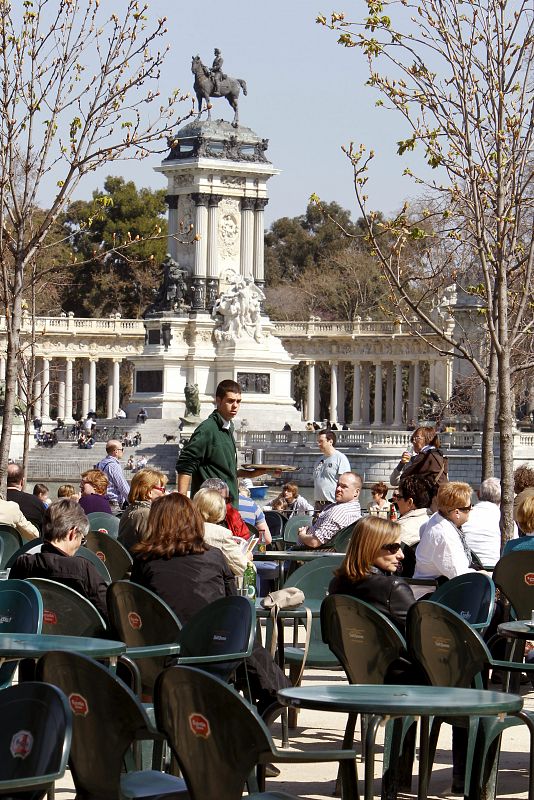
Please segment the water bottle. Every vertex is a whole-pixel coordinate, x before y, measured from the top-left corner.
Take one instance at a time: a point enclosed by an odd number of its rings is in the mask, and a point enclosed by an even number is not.
[[[252,562],[248,562],[247,566],[243,575],[243,587],[246,591],[246,596],[253,601],[256,597],[256,572]]]

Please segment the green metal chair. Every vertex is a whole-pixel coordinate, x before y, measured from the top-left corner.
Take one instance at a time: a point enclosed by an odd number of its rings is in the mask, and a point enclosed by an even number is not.
[[[266,510],[264,513],[266,522],[272,535],[273,540],[279,539],[283,539],[283,532],[288,520],[282,514],[274,510]]]
[[[43,538],[40,537],[26,542],[14,552],[10,556],[5,565],[5,569],[10,569],[13,565],[19,556],[27,553],[28,554],[39,552],[44,542]]]
[[[2,721],[0,728],[0,796],[30,800],[41,800],[53,787],[55,781],[63,777],[66,768],[70,749],[72,728],[72,714],[65,695],[55,687],[46,683],[23,682],[0,691],[0,714]]]
[[[451,579],[439,586],[429,599],[457,612],[471,627],[482,632],[487,628],[491,621],[495,603],[495,584],[489,576],[480,572],[470,572]]]
[[[337,532],[328,543],[330,547],[333,547],[335,552],[346,553],[350,541],[356,524],[356,521]]]
[[[43,601],[43,610],[42,633],[52,635],[70,635],[90,637],[106,637],[106,623],[98,611],[89,600],[70,587],[56,581],[42,578],[32,578],[26,580],[38,589]]]
[[[105,582],[109,585],[112,581],[110,573],[104,561],[93,552],[85,546],[81,546],[76,552],[75,557],[85,558],[87,560],[91,562]]]
[[[164,671],[156,681],[155,698],[157,727],[167,736],[173,753],[185,778],[191,800],[205,800],[212,797],[221,800],[241,800],[246,782],[252,783],[253,772],[258,765],[327,762],[338,761],[342,767],[344,797],[357,798],[355,755],[353,750],[292,752],[275,748],[268,729],[247,702],[225,683],[213,676],[192,667],[177,666]],[[253,792],[246,796],[251,800],[291,800],[293,796],[279,792]]]
[[[534,666],[521,663],[494,660],[481,636],[456,612],[437,603],[429,601],[419,601],[409,610],[407,624],[408,655],[423,667],[432,685],[470,688],[484,688],[483,676],[488,667],[517,672],[524,670],[534,674]],[[429,746],[429,771],[431,771],[441,724],[445,721],[456,726],[468,728],[465,782],[465,796],[477,800],[482,797],[486,800],[495,797],[501,734],[505,728],[521,723],[516,717],[507,717],[503,720],[490,718],[446,719],[435,717],[431,727]],[[531,736],[529,799],[534,798],[534,751],[533,747],[534,719],[524,711],[519,716],[528,725]]]
[[[0,569],[5,569],[13,554],[20,550],[24,543],[20,534],[14,527],[8,525],[0,524],[0,539],[3,543],[3,549],[0,564]]]
[[[102,529],[106,530],[109,536],[117,540],[120,519],[112,514],[108,514],[104,512],[92,512],[87,515],[91,527],[91,531],[98,531]]]
[[[13,579],[0,582],[0,633],[41,633],[43,610],[43,604],[41,596],[38,590],[26,581]],[[5,662],[0,668],[0,690],[10,684],[17,667],[17,662]]]
[[[170,607],[153,592],[135,583],[121,579],[111,584],[107,591],[107,601],[109,624],[112,634],[129,647],[142,647],[147,648],[165,643],[174,643],[180,641],[182,626]],[[151,698],[157,676],[166,666],[167,657],[150,655],[146,649],[147,656],[135,661],[123,655],[119,661],[127,666],[133,676],[134,688],[137,694],[147,699]]]
[[[493,581],[498,589],[504,594],[509,601],[518,619],[530,619],[531,611],[534,607],[534,580],[530,577],[534,575],[534,551],[525,550],[520,552],[512,552],[502,557],[495,566],[492,575]]]
[[[161,739],[161,735],[154,728],[138,699],[118,677],[105,667],[94,660],[78,654],[66,652],[50,652],[38,661],[37,670],[39,678],[60,688],[68,696],[73,713],[73,733],[69,762],[76,791],[76,797],[85,800],[125,800],[137,798],[186,798],[186,788],[183,780],[156,770],[131,771],[123,774],[124,762],[131,769],[134,765],[131,756],[132,745],[139,740]]]
[[[101,559],[106,566],[113,581],[123,580],[129,574],[133,562],[132,558],[128,552],[116,539],[112,538],[109,534],[98,531],[90,531],[87,535],[86,547]]]
[[[292,517],[286,522],[283,533],[283,539],[286,546],[296,544],[298,540],[298,529],[301,527],[306,527],[311,525],[311,517],[308,515],[297,515]]]

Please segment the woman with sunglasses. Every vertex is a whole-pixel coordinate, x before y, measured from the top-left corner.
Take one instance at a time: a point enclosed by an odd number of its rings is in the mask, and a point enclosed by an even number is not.
[[[390,486],[398,486],[401,478],[410,475],[423,475],[431,477],[434,485],[440,485],[448,480],[448,461],[440,450],[440,442],[438,434],[434,427],[422,426],[414,430],[411,437],[413,452],[404,451],[398,464],[390,475]]]
[[[143,540],[146,536],[148,518],[152,502],[163,496],[166,492],[167,476],[161,471],[149,468],[145,468],[136,473],[132,478],[130,491],[128,497],[129,505],[120,517],[118,536],[119,542],[130,551],[136,543]]]
[[[396,523],[369,515],[359,520],[355,527],[344,559],[329,587],[329,594],[343,594],[353,596],[374,606],[391,620],[402,633],[404,633],[407,612],[415,600],[411,587],[402,578],[397,575],[397,571],[403,560],[400,538],[400,526]]]
[[[472,563],[472,556],[461,527],[468,519],[472,507],[471,503],[472,489],[468,483],[453,481],[438,487],[437,502],[438,511],[420,528],[420,541],[416,551],[416,567],[414,573],[415,578],[448,579],[474,570]]]

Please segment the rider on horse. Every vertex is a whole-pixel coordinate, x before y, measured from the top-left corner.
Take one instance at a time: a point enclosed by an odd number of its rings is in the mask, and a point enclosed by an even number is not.
[[[210,76],[213,81],[213,88],[214,94],[220,94],[220,82],[226,79],[227,76],[222,72],[223,58],[219,49],[215,47],[214,51],[215,57],[210,72]]]

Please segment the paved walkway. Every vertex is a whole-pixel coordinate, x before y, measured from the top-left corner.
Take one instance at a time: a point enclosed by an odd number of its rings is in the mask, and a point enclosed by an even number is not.
[[[528,791],[528,755],[530,743],[526,726],[520,725],[506,731],[503,736],[499,774],[498,799],[526,798]],[[267,788],[272,791],[282,791],[313,800],[330,800],[334,795],[334,787],[337,765],[305,764],[283,766],[279,778],[267,780]],[[291,743],[298,749],[326,749],[340,747],[347,715],[304,710],[299,713],[298,728],[291,734]],[[451,779],[451,727],[443,724],[429,790],[429,798],[453,798],[450,791]],[[310,684],[344,681],[342,672],[313,671],[305,681]],[[58,798],[68,800],[75,795],[69,773],[64,780],[57,785],[56,794]],[[379,745],[375,775],[375,797],[380,798],[380,779],[382,768],[382,750]],[[534,711],[534,691],[529,686],[527,691],[523,691],[526,709]],[[416,796],[417,783],[414,776],[412,793],[399,795],[400,798]],[[273,729],[275,740],[279,744],[280,727],[276,724]],[[358,764],[359,779],[363,778],[363,765]],[[359,723],[357,729],[357,749],[359,749]],[[416,773],[418,764],[417,759],[413,768]]]

